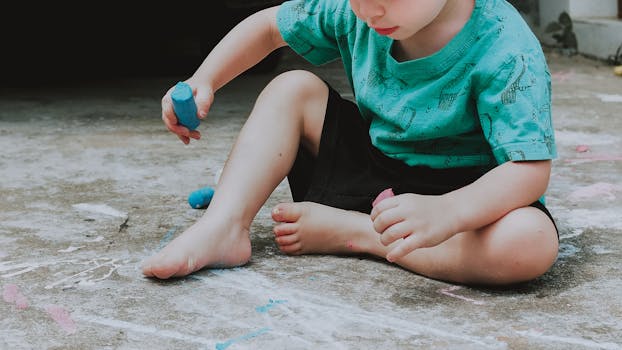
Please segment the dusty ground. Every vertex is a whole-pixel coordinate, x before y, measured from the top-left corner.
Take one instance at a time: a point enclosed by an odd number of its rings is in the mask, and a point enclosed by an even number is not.
[[[185,199],[192,190],[212,184],[255,98],[271,75],[243,75],[218,93],[209,121],[200,126],[204,139],[186,147],[166,130],[159,117],[159,100],[164,91],[183,76],[105,81],[39,88],[3,89],[0,95],[0,287],[0,348],[7,349],[379,349],[397,348],[478,349],[622,349],[622,185],[620,178],[622,167],[622,78],[613,75],[611,67],[579,57],[571,58],[548,55],[553,78],[554,119],[559,153],[547,198],[561,232],[560,256],[551,270],[538,280],[508,289],[466,288],[423,278],[376,260],[325,256],[288,257],[279,252],[271,237],[270,208],[277,202],[290,199],[286,182],[279,186],[259,214],[252,228],[253,258],[247,266],[228,270],[203,270],[188,277],[162,282],[142,277],[137,265],[200,217],[203,211],[190,208]],[[345,93],[349,92],[338,63],[314,69]],[[278,70],[309,66],[288,56]]]

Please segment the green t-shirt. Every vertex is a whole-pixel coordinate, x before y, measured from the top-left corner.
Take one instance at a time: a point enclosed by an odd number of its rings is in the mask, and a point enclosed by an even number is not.
[[[507,161],[538,160],[552,159],[557,157],[551,115],[550,73],[539,42],[515,8],[504,0],[477,0],[471,17],[462,30],[441,50],[424,58],[402,62],[396,61],[391,54],[393,39],[378,34],[355,16],[347,0],[291,0],[282,3],[277,16],[278,27],[283,37],[293,50],[317,66],[341,59],[361,113],[371,124],[369,132],[373,144],[388,156],[401,160],[410,165],[425,165],[435,168],[474,166],[492,167]]]

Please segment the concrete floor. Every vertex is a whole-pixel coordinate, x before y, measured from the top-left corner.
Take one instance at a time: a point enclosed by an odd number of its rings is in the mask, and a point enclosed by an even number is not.
[[[257,216],[252,228],[253,257],[247,266],[226,270],[204,270],[182,279],[160,281],[144,278],[138,268],[139,261],[155,252],[202,215],[202,210],[191,209],[186,201],[188,194],[201,186],[212,185],[256,97],[271,75],[244,75],[219,91],[208,122],[199,126],[205,138],[186,147],[167,131],[160,119],[159,101],[164,91],[183,76],[129,79],[37,88],[3,89],[0,95],[0,278],[0,349],[363,349],[416,348],[451,349],[622,349],[622,118],[622,78],[613,75],[611,67],[579,57],[570,58],[548,54],[553,79],[554,119],[559,150],[547,199],[561,231],[560,256],[551,270],[539,279],[513,288],[495,289],[463,287],[424,278],[377,260],[327,256],[290,257],[281,254],[272,239],[271,206],[290,199],[286,182],[280,185]],[[346,94],[348,90],[339,63],[317,68],[286,55],[278,71],[299,67],[314,69]]]

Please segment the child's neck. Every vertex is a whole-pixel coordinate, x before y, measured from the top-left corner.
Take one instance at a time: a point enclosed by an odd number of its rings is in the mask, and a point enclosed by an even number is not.
[[[433,21],[414,35],[406,39],[397,41],[394,44],[392,54],[397,61],[406,61],[424,57],[434,54],[443,48],[464,26],[469,20],[473,11],[475,0],[448,0],[445,6]]]

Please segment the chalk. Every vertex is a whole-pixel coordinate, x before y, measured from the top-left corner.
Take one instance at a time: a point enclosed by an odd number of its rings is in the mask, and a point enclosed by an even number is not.
[[[127,213],[117,210],[105,204],[97,204],[81,203],[73,204],[72,207],[77,210],[91,212],[91,213],[100,214],[116,217],[125,218],[127,217]]]
[[[21,310],[28,308],[29,305],[28,300],[19,290],[18,286],[14,284],[9,284],[4,287],[3,296],[3,300],[8,303],[15,303],[16,307]]]
[[[589,151],[590,149],[588,145],[579,145],[574,149],[579,153],[584,153]]]
[[[254,338],[259,336],[270,331],[271,329],[267,327],[264,327],[254,332],[246,334],[236,338],[230,339],[224,342],[220,343],[216,343],[216,347],[215,345],[216,350],[223,350],[236,343]]]
[[[171,95],[173,103],[173,108],[178,119],[178,123],[186,127],[190,130],[194,130],[200,125],[200,120],[197,116],[197,109],[191,87],[186,83],[182,82],[178,82],[175,87]]]
[[[45,307],[45,310],[48,314],[67,334],[71,334],[76,333],[77,327],[69,312],[61,306],[55,305],[49,305]]]
[[[477,300],[460,295],[453,293],[453,292],[462,288],[462,287],[455,285],[449,287],[438,290],[441,294],[455,298],[469,302],[470,302],[476,305],[483,305],[486,303],[485,302],[478,300]]]
[[[204,187],[192,192],[188,197],[188,202],[191,207],[195,209],[203,209],[207,207],[211,201],[214,194],[214,189],[210,187]]]
[[[388,189],[383,190],[376,198],[373,202],[372,205],[374,207],[383,200],[387,198],[389,198],[395,196],[395,195],[392,190],[392,188],[388,188]]]
[[[279,300],[269,299],[269,300],[268,304],[261,306],[259,306],[255,308],[258,313],[267,313],[268,311],[274,307],[279,304],[282,304],[287,302],[287,300]]]

